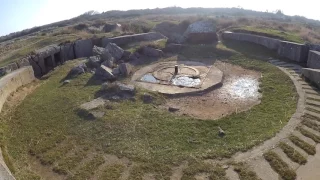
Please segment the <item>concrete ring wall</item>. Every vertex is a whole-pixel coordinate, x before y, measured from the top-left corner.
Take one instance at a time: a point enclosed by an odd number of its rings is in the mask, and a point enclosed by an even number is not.
[[[3,106],[10,94],[14,92],[20,87],[30,83],[35,80],[34,72],[31,66],[27,66],[17,70],[5,76],[0,79],[0,113],[1,113]],[[12,175],[10,171],[3,160],[2,154],[0,148],[0,179],[13,180],[15,179]]]

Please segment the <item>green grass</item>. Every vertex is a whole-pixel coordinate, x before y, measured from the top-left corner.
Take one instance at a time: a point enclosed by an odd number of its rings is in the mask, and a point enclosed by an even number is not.
[[[76,142],[74,149],[85,146],[91,148],[83,154],[90,154],[93,149],[97,149],[100,154],[106,153],[128,158],[140,164],[131,174],[137,177],[146,172],[154,173],[158,177],[162,176],[168,177],[172,165],[194,158],[198,159],[231,157],[234,153],[247,150],[274,136],[280,129],[284,127],[295,111],[297,96],[294,86],[289,77],[271,64],[239,54],[231,55],[236,53],[226,48],[221,49],[213,46],[194,46],[188,48],[187,57],[197,56],[190,51],[194,50],[199,55],[229,57],[227,62],[262,72],[260,89],[263,95],[260,104],[245,112],[233,114],[216,121],[205,121],[185,116],[177,116],[161,109],[155,108],[153,104],[144,104],[139,97],[135,102],[129,101],[114,103],[112,110],[102,108],[106,113],[105,117],[94,121],[90,121],[76,113],[79,105],[93,99],[100,88],[100,84],[91,79],[91,74],[84,74],[73,80],[68,84],[62,87],[60,82],[78,61],[69,61],[64,65],[48,75],[48,79],[41,81],[42,85],[32,94],[25,99],[9,117],[5,117],[0,121],[4,126],[4,140],[13,163],[20,170],[15,175],[21,178],[20,174],[26,174],[30,155],[43,159],[45,163],[53,166],[53,170],[61,174],[68,174],[81,160],[86,159],[85,155],[75,155],[68,152],[66,156],[60,159],[52,151],[61,147],[68,142]],[[222,139],[218,135],[218,126],[225,130],[226,136]],[[144,92],[138,89],[138,95]],[[207,54],[201,53],[210,50]]]
[[[239,177],[240,180],[261,180],[254,171],[251,171],[248,166],[244,163],[238,163],[233,165],[234,167],[234,171],[236,171],[238,173]]]
[[[290,168],[277,154],[271,151],[269,151],[263,155],[265,159],[269,162],[270,166],[278,173],[283,180],[294,180],[296,179],[296,175],[295,171]]]
[[[192,160],[191,161],[186,169],[183,170],[183,175],[181,179],[182,180],[195,180],[195,178],[194,176],[198,174],[205,173],[209,175],[209,179],[212,180],[227,180],[226,175],[226,173],[224,169],[218,165],[215,166],[198,161]]]
[[[282,141],[279,145],[279,146],[283,151],[292,161],[302,165],[307,163],[307,159],[292,147],[283,142]]]
[[[117,164],[115,165],[110,165],[106,167],[103,171],[101,175],[98,179],[103,180],[112,180],[119,179],[121,177],[121,173],[122,173],[125,167],[123,165]]]
[[[300,127],[299,130],[301,133],[302,134],[307,137],[311,139],[317,143],[320,143],[320,137],[312,133],[311,132]]]
[[[320,125],[317,124],[317,123],[310,121],[312,120],[304,119],[302,122],[304,125],[316,131],[320,132]]]
[[[314,155],[316,152],[316,148],[313,146],[305,142],[297,137],[293,135],[292,134],[289,138],[293,143],[302,149],[306,152],[311,155]]]
[[[291,32],[285,32],[274,29],[266,28],[262,28],[251,26],[244,26],[246,27],[241,27],[229,29],[234,32],[239,32],[255,34],[269,37],[274,38],[280,39],[282,40],[295,42],[300,43],[304,43],[304,42],[300,36]]]
[[[98,155],[97,154],[94,158],[82,166],[75,174],[76,175],[70,176],[69,175],[68,180],[86,180],[90,178],[94,173],[100,165],[102,165],[105,161],[103,157],[104,156]]]

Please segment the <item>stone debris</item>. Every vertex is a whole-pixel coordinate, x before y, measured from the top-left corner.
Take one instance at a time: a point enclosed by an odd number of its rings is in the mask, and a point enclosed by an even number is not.
[[[118,82],[116,83],[117,89],[121,92],[126,92],[134,94],[135,93],[135,89],[134,85],[128,85]]]
[[[71,69],[66,78],[67,79],[71,79],[75,78],[80,75],[86,72],[87,70],[87,66],[85,64],[81,64],[81,65],[76,66]]]
[[[100,56],[92,56],[90,57],[89,57],[87,62],[86,63],[87,67],[91,69],[95,69],[99,67],[101,63],[101,61]]]
[[[95,75],[99,78],[103,80],[115,80],[116,78],[112,72],[112,69],[106,66],[102,65],[95,71]]]
[[[63,85],[69,84],[71,81],[69,80],[65,80],[64,82],[63,80]]]
[[[132,53],[129,51],[124,51],[122,58],[125,62],[129,61]]]
[[[142,51],[144,55],[151,57],[160,57],[164,56],[164,54],[162,50],[157,49],[150,47],[146,46],[142,48]]]
[[[117,31],[121,31],[121,24],[105,24],[102,29],[104,33],[105,32],[107,33],[110,32]]]
[[[112,70],[112,73],[116,76],[120,75],[121,73],[119,67],[119,66],[115,68]]]
[[[106,47],[106,48],[108,51],[112,56],[113,58],[114,56],[115,60],[120,60],[122,57],[124,53],[124,50],[118,46],[114,43],[109,43]]]
[[[105,112],[101,111],[93,111],[89,113],[93,118],[97,119],[102,118],[105,114]]]
[[[112,56],[110,59],[103,61],[102,65],[106,66],[110,68],[112,68],[114,65],[115,60]]]
[[[96,56],[100,56],[101,60],[101,61],[105,61],[111,59],[112,57],[112,56],[106,48],[98,47],[99,46],[94,46],[92,50],[93,51],[93,55]]]
[[[95,99],[89,102],[85,103],[81,105],[80,104],[80,109],[88,111],[98,108],[99,106],[103,106],[109,101],[102,98],[98,98],[96,99]]]
[[[122,75],[126,77],[126,76],[130,75],[130,74],[132,70],[132,68],[130,64],[126,63],[120,63],[118,67],[121,74]]]
[[[154,98],[153,97],[152,95],[145,93],[141,96],[141,98],[144,103],[148,104],[152,103]]]
[[[109,87],[109,83],[108,82],[104,82],[101,86],[101,90],[107,90]]]
[[[224,137],[225,135],[224,129],[223,131],[220,126],[219,128],[218,126],[219,131],[218,135],[220,136],[218,137]]]
[[[170,107],[168,108],[169,112],[176,112],[180,110],[179,108],[175,107]]]

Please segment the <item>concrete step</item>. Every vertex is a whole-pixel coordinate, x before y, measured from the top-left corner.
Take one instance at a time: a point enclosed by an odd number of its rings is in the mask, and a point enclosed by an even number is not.
[[[271,63],[277,66],[284,65],[288,63],[280,61],[279,62],[275,62]]]
[[[320,107],[313,105],[305,105],[306,109],[307,109],[314,112],[319,114],[320,116]]]
[[[312,99],[306,99],[306,103],[307,105],[320,106],[320,101],[310,100]]]
[[[311,121],[313,123],[318,124],[316,125],[320,126],[320,122],[316,119],[315,119],[312,117],[305,117],[304,116],[303,121]]]
[[[302,89],[317,89],[315,87],[308,85],[302,85]]]
[[[318,121],[320,121],[320,114],[318,113],[313,112],[308,110],[305,110],[305,114],[311,116],[312,116],[312,118]]]
[[[315,156],[310,156],[306,165],[300,166],[296,172],[297,174],[297,180],[319,180],[320,174],[320,145],[319,143],[316,147],[316,150],[317,152]]]
[[[317,145],[316,144],[316,142],[315,142],[311,139],[307,137],[300,133],[301,132],[297,130],[292,133],[292,134],[299,138],[301,140],[313,146]]]
[[[260,156],[254,159],[249,161],[248,163],[249,165],[257,175],[257,176],[263,180],[275,180],[279,179],[279,175],[273,170],[269,164],[264,158],[263,156]]]
[[[320,91],[312,89],[304,89],[304,90],[307,94],[320,95]]]
[[[226,171],[226,177],[230,180],[240,180],[239,176],[237,172],[235,172],[233,167],[229,167]]]
[[[300,84],[302,85],[306,85],[310,86],[310,84],[304,81],[301,81]]]
[[[314,133],[313,134],[320,137],[320,132],[317,131],[304,125],[300,127],[310,132],[310,133]]]
[[[320,96],[318,95],[310,94],[306,93],[306,98],[309,99],[320,101]]]
[[[297,146],[288,139],[286,139],[282,141],[293,148],[303,156],[306,158],[308,158],[309,155],[304,150]]]
[[[300,166],[299,164],[294,162],[285,154],[281,148],[278,147],[272,150],[272,151],[276,153],[286,164],[288,164],[289,167],[294,170],[298,169],[299,165]]]

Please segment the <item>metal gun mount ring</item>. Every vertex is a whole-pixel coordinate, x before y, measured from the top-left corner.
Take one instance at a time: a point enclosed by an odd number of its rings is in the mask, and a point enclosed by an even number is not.
[[[157,79],[163,81],[170,81],[174,75],[177,77],[182,76],[191,77],[195,78],[200,77],[200,72],[195,68],[189,66],[181,65],[178,66],[179,69],[178,74],[175,74],[175,66],[173,65],[169,65],[160,68],[154,72],[153,71],[153,76]]]

